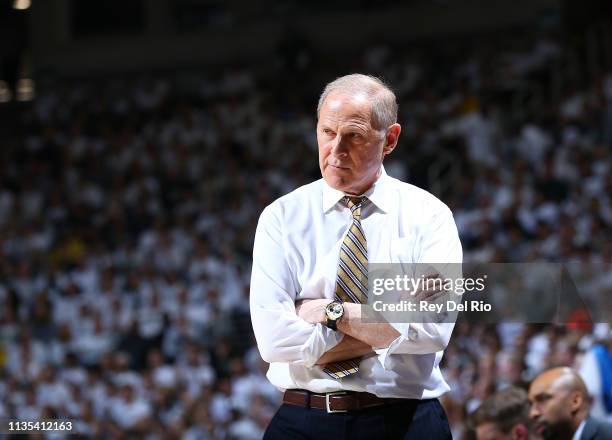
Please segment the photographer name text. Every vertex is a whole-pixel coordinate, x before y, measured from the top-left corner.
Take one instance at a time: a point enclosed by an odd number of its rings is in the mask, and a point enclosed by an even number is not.
[[[426,300],[422,300],[417,302],[413,301],[404,300],[399,302],[389,303],[382,301],[374,301],[372,304],[373,310],[377,312],[432,312],[436,313],[453,312],[488,312],[492,310],[492,305],[484,301],[478,300],[465,301],[463,303],[451,300],[439,303],[431,302]]]

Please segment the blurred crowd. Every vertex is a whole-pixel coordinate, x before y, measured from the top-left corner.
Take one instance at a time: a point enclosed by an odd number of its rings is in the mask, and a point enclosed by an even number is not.
[[[265,380],[266,366],[255,348],[248,311],[248,287],[254,230],[260,211],[275,198],[319,177],[316,148],[316,99],[325,82],[353,70],[382,76],[397,92],[403,129],[399,146],[386,164],[387,173],[435,192],[453,210],[468,262],[576,261],[608,265],[612,259],[612,72],[605,70],[578,75],[570,67],[567,47],[556,37],[512,35],[497,40],[420,50],[375,43],[340,71],[317,64],[316,53],[298,66],[281,60],[267,71],[236,67],[212,73],[190,73],[173,77],[115,79],[41,84],[35,101],[15,107],[15,122],[0,155],[0,416],[21,419],[71,419],[81,437],[213,439],[259,439],[280,402],[280,393]],[[489,394],[508,384],[523,386],[545,368],[563,364],[585,370],[592,346],[611,337],[608,324],[545,325],[459,323],[441,364],[452,389],[443,399],[456,438],[470,438],[466,418]],[[612,289],[609,275],[599,286]]]

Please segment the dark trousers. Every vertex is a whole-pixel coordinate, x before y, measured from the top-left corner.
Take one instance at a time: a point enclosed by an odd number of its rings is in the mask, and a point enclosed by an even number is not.
[[[445,412],[437,399],[421,400],[407,400],[403,403],[383,406],[354,412],[329,414],[324,410],[307,408],[293,405],[283,404],[273,418],[264,435],[264,440],[345,440],[448,440],[452,438]]]

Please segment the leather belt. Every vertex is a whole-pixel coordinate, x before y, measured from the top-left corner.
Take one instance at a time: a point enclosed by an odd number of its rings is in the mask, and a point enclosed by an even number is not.
[[[313,393],[307,390],[293,389],[285,391],[283,398],[283,403],[293,405],[309,408],[320,409],[325,410],[329,413],[335,413],[353,411],[357,411],[369,408],[400,403],[404,403],[413,399],[389,398],[380,398],[372,394],[364,392],[344,391],[340,391],[321,394]]]

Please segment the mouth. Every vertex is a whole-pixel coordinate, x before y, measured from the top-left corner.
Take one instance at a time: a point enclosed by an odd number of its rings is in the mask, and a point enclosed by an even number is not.
[[[544,423],[539,423],[541,424],[537,424],[534,428],[537,434],[541,435],[543,433],[547,430],[547,425]]]
[[[349,170],[349,168],[347,167],[343,167],[330,164],[329,165],[330,167],[334,169],[341,170]]]

